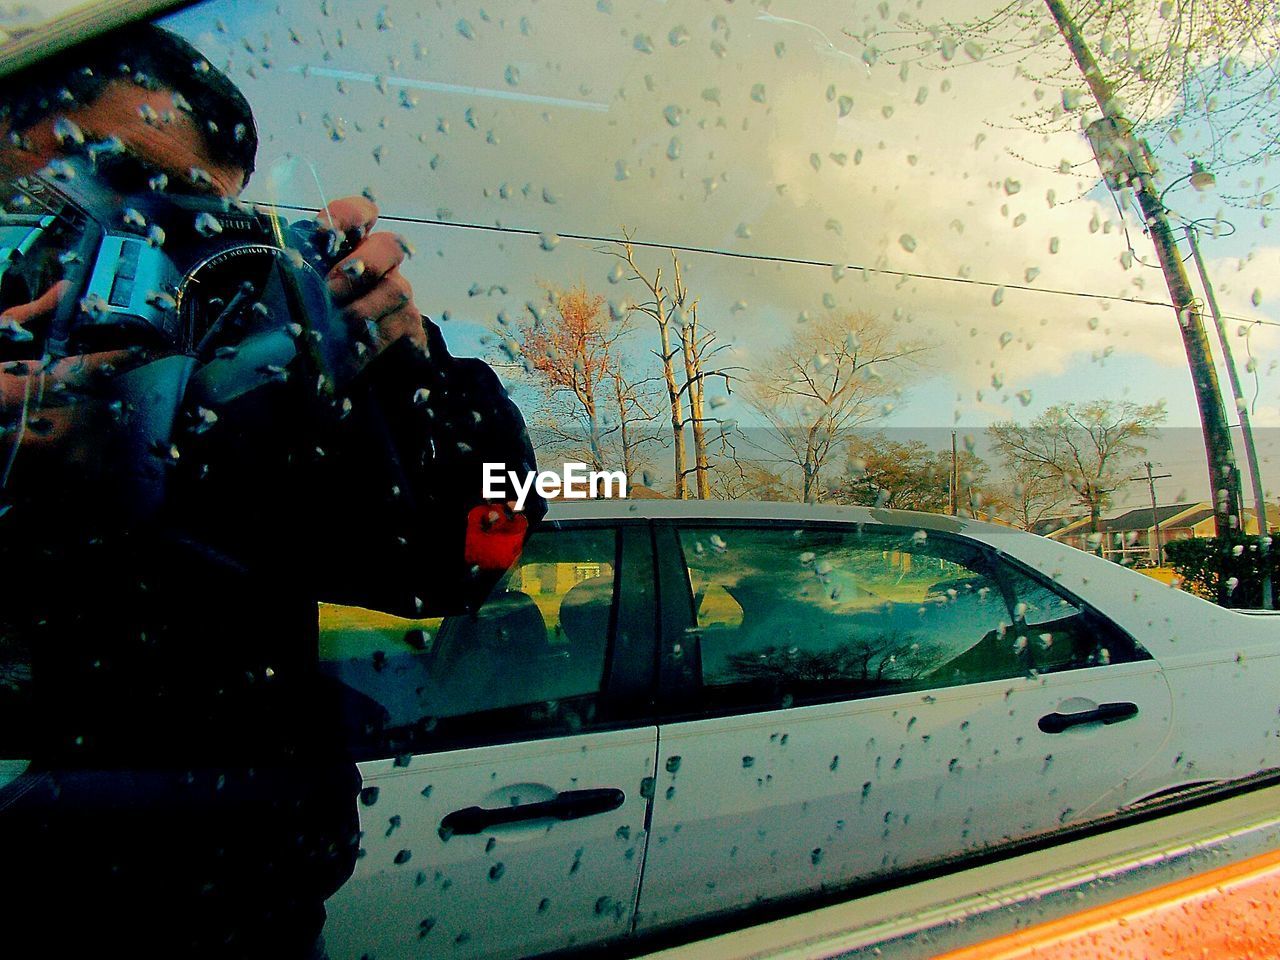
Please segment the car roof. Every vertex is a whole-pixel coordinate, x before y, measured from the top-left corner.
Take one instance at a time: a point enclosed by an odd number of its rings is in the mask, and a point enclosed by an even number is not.
[[[983,540],[1014,535],[1026,538],[1030,535],[1010,527],[951,515],[859,506],[845,506],[791,502],[649,499],[600,499],[577,501],[556,500],[549,504],[547,519],[553,521],[578,520],[640,520],[782,521],[837,522],[904,526],[916,529],[962,534]]]
[[[1178,629],[1171,624],[1184,624],[1195,635],[1197,656],[1212,648],[1235,649],[1263,639],[1270,643],[1274,625],[1265,618],[1240,616],[1188,593],[1087,552],[1009,526],[941,514],[863,507],[750,501],[615,499],[550,503],[547,518],[551,521],[659,520],[729,522],[794,521],[880,524],[968,536],[1052,580],[1067,596],[1099,610],[1132,635],[1137,636],[1157,659],[1188,652],[1194,648],[1175,645]],[[1231,629],[1202,629],[1216,619]]]

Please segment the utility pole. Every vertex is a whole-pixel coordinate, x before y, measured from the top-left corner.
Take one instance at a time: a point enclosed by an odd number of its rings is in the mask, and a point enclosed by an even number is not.
[[[1199,246],[1195,225],[1188,223],[1184,228],[1215,325],[1239,418],[1242,437],[1251,483],[1258,526],[1259,546],[1263,561],[1262,592],[1263,609],[1272,609],[1272,579],[1265,574],[1269,531],[1264,494],[1248,410],[1212,284],[1209,280]]]
[[[1191,286],[1175,244],[1165,209],[1154,189],[1148,151],[1143,144],[1130,144],[1124,152],[1131,168],[1130,177],[1168,287],[1188,361],[1203,429],[1217,537],[1223,537],[1240,525],[1240,484],[1216,374],[1209,352],[1208,342]],[[1062,0],[1044,0],[1087,83],[1105,121],[1114,132],[1131,141],[1129,122],[1120,114],[1111,88]]]
[[[954,429],[951,433],[951,467],[949,481],[950,492],[949,501],[949,514],[956,517],[958,511],[958,468],[957,445],[957,434]]]
[[[1154,479],[1171,477],[1172,474],[1152,475],[1153,464],[1148,460],[1144,464],[1146,471],[1146,479],[1148,483],[1151,502],[1151,507],[1155,541],[1157,550],[1157,566],[1163,566],[1163,547],[1159,519],[1156,495],[1154,485]],[[1130,480],[1139,480],[1143,478],[1139,477]]]

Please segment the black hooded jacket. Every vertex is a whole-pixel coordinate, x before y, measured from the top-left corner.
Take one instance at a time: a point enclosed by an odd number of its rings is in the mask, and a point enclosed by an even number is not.
[[[78,476],[59,476],[0,516],[0,541],[9,559],[1,645],[9,683],[0,684],[0,755],[33,759],[29,772],[0,790],[0,833],[10,853],[0,904],[17,915],[63,893],[71,862],[89,899],[86,925],[132,938],[139,929],[155,930],[157,951],[183,941],[259,943],[264,955],[285,956],[320,928],[323,901],[350,874],[356,853],[358,775],[344,745],[352,726],[377,726],[378,709],[322,674],[318,658],[317,600],[352,604],[412,617],[454,613],[477,605],[499,574],[472,569],[463,561],[467,511],[481,503],[481,464],[499,461],[518,471],[536,469],[522,417],[486,363],[450,356],[437,327],[426,320],[426,351],[403,339],[377,355],[340,393],[322,402],[301,375],[279,377],[218,408],[213,429],[198,410],[183,410],[175,451],[156,450],[147,470],[169,471],[164,509],[141,525],[121,524]],[[540,499],[527,507],[532,522],[546,510]]]

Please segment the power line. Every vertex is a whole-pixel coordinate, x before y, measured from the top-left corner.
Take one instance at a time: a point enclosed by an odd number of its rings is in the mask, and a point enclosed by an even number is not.
[[[1221,316],[1225,319],[1233,320],[1252,325],[1257,324],[1268,326],[1275,326],[1280,327],[1280,322],[1240,316],[1223,313]]]
[[[1109,300],[1144,305],[1171,307],[1169,303],[1111,295],[1035,287],[1028,285],[912,272],[847,263],[843,264],[814,259],[763,254],[754,254],[708,247],[643,241],[596,235],[554,232],[557,238],[613,244],[627,242],[637,247],[708,255],[749,261],[830,268],[840,266],[846,269],[890,276],[974,285],[994,289],[1000,288],[1050,294]],[[540,237],[551,235],[550,231],[395,215],[379,215],[379,221],[408,223]],[[273,204],[279,208],[318,213],[318,208],[283,204]]]
[[[1166,302],[1114,295],[1033,286],[1024,284],[913,272],[848,263],[843,264],[814,259],[723,250],[717,248],[634,240],[597,235],[543,231],[532,229],[379,213],[379,221],[503,233],[538,238],[549,236],[564,239],[614,244],[629,243],[635,247],[698,254],[758,262],[829,268],[839,266],[848,270],[859,270],[865,273],[941,282],[965,284],[992,289],[1002,289],[1160,307],[1172,309],[1172,305]],[[274,202],[273,207],[317,214],[320,208]],[[1229,317],[1244,322],[1280,327],[1280,322],[1251,318]]]

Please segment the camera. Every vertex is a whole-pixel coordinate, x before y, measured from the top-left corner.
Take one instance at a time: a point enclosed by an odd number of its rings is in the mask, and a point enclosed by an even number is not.
[[[120,172],[121,159],[87,154],[54,161],[39,173],[11,180],[0,204],[0,311],[35,300],[58,283],[67,282],[52,318],[36,329],[7,325],[0,333],[9,343],[4,355],[56,358],[119,348],[147,348],[194,357],[203,362],[252,333],[267,329],[305,331],[311,352],[327,338],[349,339],[332,315],[322,277],[346,253],[350,241],[309,221],[285,222],[271,210],[228,199],[168,192],[153,175],[148,185]],[[319,350],[337,370],[348,364],[341,350]]]
[[[354,241],[321,228],[315,221],[287,222],[270,210],[223,198],[178,193],[121,173],[123,157],[86,154],[58,160],[39,172],[0,183],[0,312],[44,298],[57,307],[24,324],[0,320],[0,361],[34,360],[47,369],[63,358],[125,350],[131,358],[66,398],[85,409],[110,409],[112,426],[94,435],[96,486],[120,517],[140,520],[154,515],[188,482],[191,462],[230,465],[261,441],[264,460],[282,450],[287,457],[324,423],[345,415],[343,396],[360,365],[365,344],[335,308],[324,277]],[[21,424],[10,424],[14,436],[22,438]],[[211,490],[215,476],[200,486]]]

